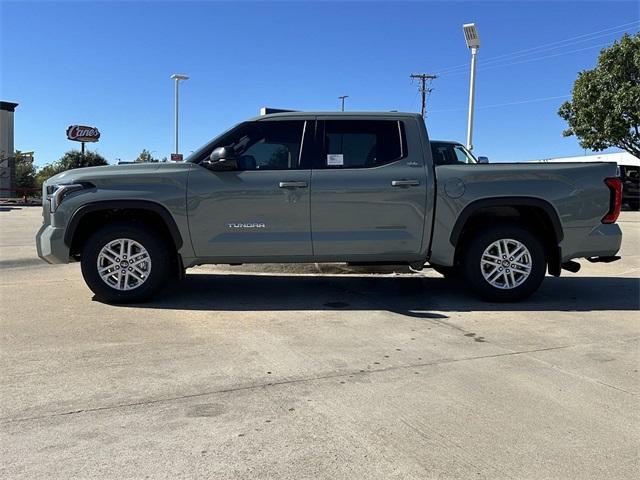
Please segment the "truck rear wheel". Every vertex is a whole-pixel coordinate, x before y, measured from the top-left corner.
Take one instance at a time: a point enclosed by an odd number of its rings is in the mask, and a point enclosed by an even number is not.
[[[167,243],[156,233],[150,229],[132,222],[114,222],[95,231],[88,239],[83,250],[81,262],[82,273],[86,283],[98,299],[112,303],[140,302],[148,299],[161,288],[170,276],[171,258]]]
[[[527,297],[537,290],[544,278],[546,270],[546,260],[543,246],[539,240],[529,231],[517,225],[500,225],[480,230],[469,242],[467,252],[464,257],[464,268],[465,276],[472,286],[483,298],[493,301],[506,302],[519,300]]]

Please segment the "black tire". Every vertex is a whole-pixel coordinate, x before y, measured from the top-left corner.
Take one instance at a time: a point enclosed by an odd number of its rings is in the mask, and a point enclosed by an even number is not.
[[[546,260],[545,253],[542,243],[528,230],[516,225],[503,224],[486,228],[474,234],[467,247],[463,262],[464,271],[466,279],[477,293],[486,300],[500,302],[510,302],[520,300],[529,296],[538,289],[545,276],[546,268]],[[513,239],[525,246],[530,254],[530,273],[522,283],[512,288],[498,288],[485,279],[481,262],[485,250],[495,242],[504,239]],[[487,266],[487,273],[490,273],[491,266]]]
[[[118,221],[107,225],[95,231],[87,240],[83,249],[81,261],[81,268],[84,279],[89,288],[95,293],[97,299],[109,303],[124,303],[141,302],[149,299],[165,285],[166,281],[170,278],[173,253],[168,242],[157,232],[150,228],[133,222]],[[121,238],[133,240],[145,248],[151,261],[149,274],[144,276],[145,280],[139,286],[129,290],[119,290],[106,283],[100,276],[98,269],[98,257],[102,248],[111,242]]]
[[[462,269],[458,266],[448,266],[432,265],[432,267],[436,272],[440,274],[447,279],[454,280],[460,279],[462,276]]]

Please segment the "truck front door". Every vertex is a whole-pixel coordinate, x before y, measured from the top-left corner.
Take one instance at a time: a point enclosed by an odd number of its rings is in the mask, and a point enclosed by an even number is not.
[[[244,123],[233,129],[210,146],[209,150],[222,146],[231,147],[235,151],[239,168],[235,171],[212,171],[200,166],[193,167],[189,177],[187,210],[193,249],[198,257],[216,258],[220,261],[232,261],[240,257],[244,261],[277,261],[279,257],[311,256],[312,251],[310,233],[310,165],[306,164],[307,152],[313,139],[314,121],[296,120],[265,120]]]

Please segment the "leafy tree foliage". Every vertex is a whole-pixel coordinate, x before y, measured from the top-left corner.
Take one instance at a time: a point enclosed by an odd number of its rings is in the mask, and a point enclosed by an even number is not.
[[[143,149],[141,153],[140,153],[135,161],[139,163],[144,162],[159,162],[159,159],[153,157],[151,153],[147,150]]]
[[[65,153],[56,163],[56,165],[60,166],[62,171],[72,169],[107,165],[108,163],[104,157],[95,152],[88,151],[83,155],[80,151],[72,150]]]
[[[36,177],[36,182],[38,186],[41,186],[43,182],[52,176],[67,170],[79,168],[107,165],[108,163],[104,157],[97,153],[88,151],[83,155],[80,151],[72,150],[67,152],[57,161],[50,164],[46,165],[39,170]]]
[[[14,187],[19,189],[24,188],[34,188],[36,185],[36,170],[33,164],[32,157],[24,155],[17,149],[15,153],[14,176]]]
[[[573,86],[572,100],[564,103],[560,108],[558,114],[568,122],[569,128],[563,132],[564,136],[576,135],[582,147],[597,151],[612,147],[619,147],[640,158],[640,33],[633,36],[625,35],[610,47],[601,51],[596,69],[581,71]]]

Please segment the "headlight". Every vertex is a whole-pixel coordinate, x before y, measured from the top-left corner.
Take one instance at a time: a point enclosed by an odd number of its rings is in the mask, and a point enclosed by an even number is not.
[[[51,214],[55,212],[66,196],[76,191],[85,189],[91,187],[92,185],[85,183],[74,183],[72,184],[50,185],[46,187],[47,199],[49,202]]]

